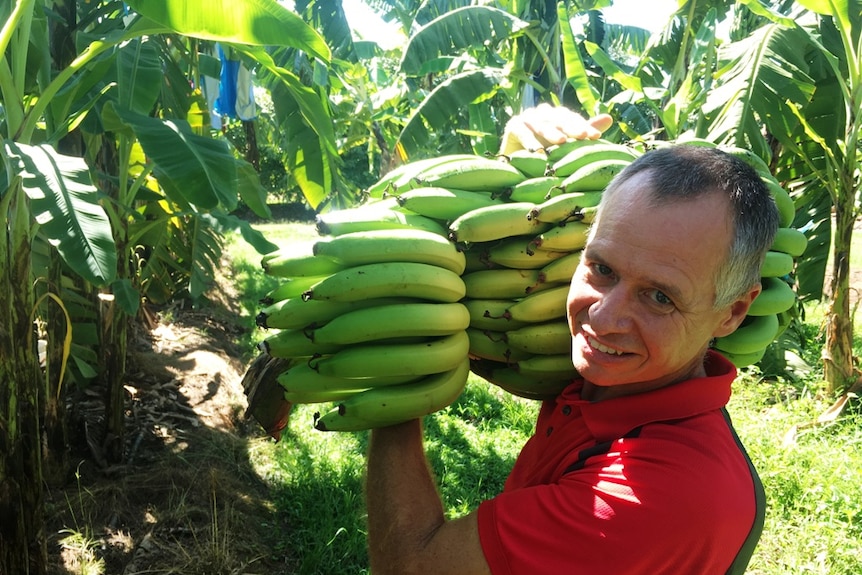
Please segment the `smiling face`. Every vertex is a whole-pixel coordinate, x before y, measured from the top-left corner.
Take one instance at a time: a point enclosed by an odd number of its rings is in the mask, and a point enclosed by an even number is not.
[[[646,391],[704,374],[703,357],[711,338],[727,335],[740,324],[759,289],[756,285],[742,298],[724,309],[713,310],[716,271],[728,252],[733,232],[727,200],[716,192],[693,199],[676,201],[657,206],[649,204],[649,172],[640,172],[623,183],[609,196],[572,280],[567,303],[567,315],[572,335],[574,365],[585,381],[584,393],[594,399]]]

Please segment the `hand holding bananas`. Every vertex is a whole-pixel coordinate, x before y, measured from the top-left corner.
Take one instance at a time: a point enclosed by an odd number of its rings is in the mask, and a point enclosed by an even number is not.
[[[602,114],[586,119],[566,107],[556,107],[543,103],[526,110],[515,116],[507,123],[502,142],[500,153],[506,155],[521,149],[534,151],[563,143],[569,140],[597,139],[614,123],[610,115]]]

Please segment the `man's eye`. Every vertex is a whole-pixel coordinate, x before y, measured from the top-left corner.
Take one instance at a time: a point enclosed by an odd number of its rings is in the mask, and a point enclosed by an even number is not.
[[[599,263],[595,263],[592,267],[595,272],[599,275],[604,276],[609,276],[614,272],[608,266]]]
[[[670,306],[674,305],[673,301],[667,296],[662,292],[658,290],[654,290],[652,293],[652,299],[662,306]]]

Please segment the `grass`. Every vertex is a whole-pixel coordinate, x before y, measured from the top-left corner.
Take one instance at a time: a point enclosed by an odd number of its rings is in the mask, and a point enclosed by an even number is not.
[[[793,336],[798,343],[799,367],[793,377],[767,376],[752,368],[739,376],[729,408],[739,433],[759,471],[767,493],[768,507],[765,530],[748,571],[755,575],[802,574],[862,574],[862,554],[858,553],[862,530],[862,416],[857,402],[831,424],[811,425],[831,404],[820,396],[819,363],[823,309],[806,305],[806,321]],[[365,540],[362,483],[367,433],[323,433],[312,429],[313,413],[326,406],[298,406],[280,443],[262,442],[253,444],[251,462],[273,491],[279,523],[287,526],[275,555],[290,557],[284,573],[341,575],[368,574]],[[475,509],[479,502],[498,493],[520,449],[533,430],[538,404],[504,394],[473,375],[464,394],[451,407],[426,419],[426,450],[448,513],[454,517]],[[249,300],[244,303],[251,325],[259,307],[256,300],[276,283],[259,272],[259,256],[233,241],[228,248],[233,255],[233,278]],[[278,244],[309,240],[316,236],[308,225],[294,224],[260,226],[261,231]],[[250,348],[262,332],[254,330],[248,344]]]

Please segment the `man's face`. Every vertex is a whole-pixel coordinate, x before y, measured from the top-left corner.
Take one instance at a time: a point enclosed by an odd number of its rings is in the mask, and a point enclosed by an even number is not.
[[[567,302],[567,315],[573,339],[572,357],[575,367],[586,381],[600,387],[635,384],[625,389],[644,391],[703,374],[702,359],[710,339],[732,332],[745,316],[748,306],[739,302],[719,311],[713,310],[716,270],[726,256],[732,238],[732,224],[726,199],[717,194],[709,194],[698,199],[651,207],[648,200],[648,174],[642,171],[627,181],[609,198],[572,280]]]

